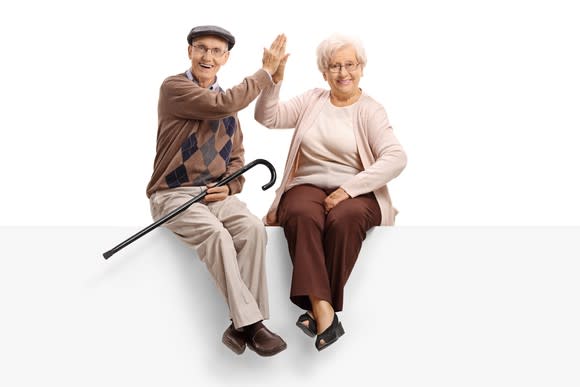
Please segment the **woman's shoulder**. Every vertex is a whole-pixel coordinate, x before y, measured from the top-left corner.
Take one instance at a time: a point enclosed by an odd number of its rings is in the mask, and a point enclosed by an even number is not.
[[[388,116],[385,107],[379,102],[369,95],[363,91],[358,103],[358,114],[360,119],[367,120],[388,120]]]
[[[313,88],[303,93],[303,96],[307,98],[316,99],[327,97],[329,96],[330,91],[325,89],[319,88]]]
[[[360,99],[358,104],[359,108],[359,111],[365,115],[374,115],[380,112],[384,112],[386,115],[386,111],[385,107],[371,96],[363,91]]]
[[[359,100],[360,104],[362,107],[374,109],[379,108],[384,109],[383,105],[371,96],[365,92],[363,91],[361,96]]]

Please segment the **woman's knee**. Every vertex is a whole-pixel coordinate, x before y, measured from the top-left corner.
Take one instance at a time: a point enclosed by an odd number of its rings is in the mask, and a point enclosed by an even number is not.
[[[353,232],[361,231],[364,227],[364,219],[363,221],[364,214],[352,209],[344,210],[340,211],[335,208],[328,213],[325,222],[325,231],[328,233],[339,234],[343,234],[347,235]]]
[[[324,210],[323,206],[324,192],[316,187],[308,186],[297,186],[285,193],[278,208],[278,217],[281,223],[283,223],[288,220],[297,221],[297,220],[309,222],[311,221],[320,222],[324,217]]]

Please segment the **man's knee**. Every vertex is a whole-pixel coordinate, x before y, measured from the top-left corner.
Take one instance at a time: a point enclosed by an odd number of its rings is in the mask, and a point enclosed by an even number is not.
[[[247,221],[247,227],[252,233],[257,234],[265,234],[265,227],[263,223],[260,219],[255,216],[251,215],[253,216],[248,217],[246,223]]]
[[[220,260],[228,256],[227,251],[233,248],[233,241],[231,236],[225,228],[221,227],[216,227],[205,231],[204,234],[205,238],[199,245],[197,251],[199,256],[202,261],[215,261],[216,259]]]

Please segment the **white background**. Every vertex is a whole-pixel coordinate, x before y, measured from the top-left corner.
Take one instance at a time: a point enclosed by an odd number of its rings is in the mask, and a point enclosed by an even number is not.
[[[580,221],[578,170],[580,85],[579,16],[573,1],[382,1],[344,1],[274,2],[240,1],[86,2],[33,0],[0,3],[0,227],[2,258],[0,262],[0,384],[10,386],[66,385],[71,386],[317,385],[365,385],[363,377],[392,386],[578,386],[579,372],[578,228]],[[282,98],[325,85],[315,65],[315,46],[334,31],[360,36],[366,46],[369,60],[361,86],[387,108],[396,133],[410,157],[407,169],[389,186],[399,215],[396,228],[372,230],[345,294],[349,309],[340,315],[347,332],[335,348],[319,354],[292,324],[299,311],[287,301],[290,269],[282,234],[270,239],[268,272],[272,315],[269,325],[288,340],[288,350],[273,359],[262,359],[249,352],[238,358],[219,343],[228,313],[202,264],[162,228],[105,262],[100,254],[151,221],[145,191],[154,158],[158,88],[164,77],[187,69],[186,38],[191,26],[218,23],[234,33],[238,42],[220,76],[221,86],[233,86],[260,67],[261,52],[279,32],[287,33],[291,55]],[[269,131],[253,121],[253,104],[241,115],[248,160],[267,158],[282,172],[291,133]],[[247,184],[241,196],[257,215],[265,214],[274,191],[259,191],[269,176],[261,166],[247,173]],[[461,227],[466,226],[533,226],[545,227]]]
[[[52,1],[3,2],[0,6],[0,41],[1,45],[0,98],[2,137],[0,144],[0,225],[80,225],[143,226],[151,222],[145,191],[151,172],[155,148],[158,87],[165,77],[187,69],[186,36],[192,25],[219,24],[234,33],[238,41],[219,77],[221,86],[231,87],[260,67],[262,49],[279,33],[287,33],[290,57],[282,98],[289,98],[311,88],[326,86],[315,65],[315,48],[320,41],[334,32],[356,35],[366,44],[369,61],[360,86],[386,107],[397,136],[409,154],[408,168],[390,186],[395,206],[401,211],[396,224],[413,226],[464,225],[580,225],[580,186],[578,182],[580,81],[579,18],[572,1],[383,1],[312,1],[308,2],[194,1],[133,2],[123,1],[78,2],[60,0]],[[240,114],[245,135],[246,159],[268,158],[282,174],[291,131],[268,131],[253,120],[253,104]],[[257,215],[264,215],[273,197],[273,190],[261,192],[259,188],[268,178],[260,166],[248,174],[243,198]]]

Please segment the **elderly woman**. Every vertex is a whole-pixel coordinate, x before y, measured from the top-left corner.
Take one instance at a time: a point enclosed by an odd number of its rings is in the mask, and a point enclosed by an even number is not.
[[[386,183],[400,174],[406,164],[406,155],[394,134],[384,107],[362,91],[358,86],[367,61],[363,46],[356,39],[334,35],[320,44],[317,50],[318,67],[331,90],[313,89],[286,102],[279,102],[279,96],[287,55],[273,77],[275,84],[263,90],[255,106],[255,119],[268,128],[295,128],[281,184],[265,220],[267,225],[281,225],[285,233],[293,266],[290,300],[305,311],[295,324],[311,337],[316,336],[315,347],[320,351],[336,341],[345,332],[335,312],[343,311],[343,289],[352,270],[368,230],[377,225],[393,225],[396,212],[391,203]]]

